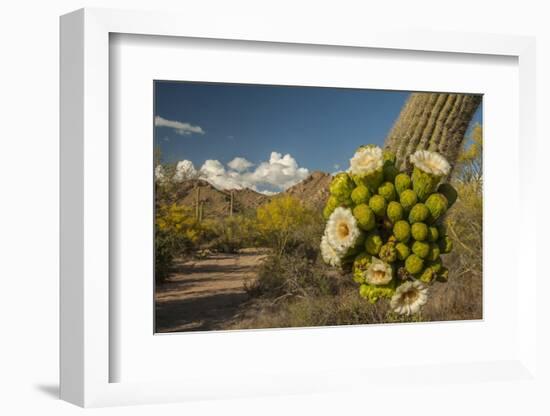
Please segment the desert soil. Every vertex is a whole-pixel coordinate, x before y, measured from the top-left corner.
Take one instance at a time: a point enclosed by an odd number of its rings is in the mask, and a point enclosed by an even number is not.
[[[176,271],[165,284],[157,285],[155,296],[156,324],[156,332],[171,332],[225,329],[235,320],[240,307],[248,298],[244,288],[245,283],[249,283],[256,278],[258,266],[267,255],[266,249],[245,249],[236,254],[212,253],[201,259],[183,260],[176,262]]]

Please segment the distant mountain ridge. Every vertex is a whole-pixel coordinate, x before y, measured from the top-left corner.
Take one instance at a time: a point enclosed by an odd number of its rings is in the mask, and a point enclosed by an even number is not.
[[[302,201],[307,206],[311,208],[320,209],[324,206],[329,196],[329,187],[332,177],[330,174],[319,171],[313,171],[307,178],[295,185],[287,189],[284,193],[291,195]]]
[[[313,209],[322,209],[329,195],[329,186],[332,177],[330,174],[314,170],[307,178],[277,195],[268,196],[248,188],[229,190],[220,190],[207,181],[200,179],[191,179],[183,181],[178,185],[176,192],[176,203],[188,206],[195,207],[198,196],[203,206],[204,217],[223,216],[229,215],[231,203],[231,196],[233,192],[233,213],[240,213],[250,212],[279,195],[288,194],[300,200],[304,205]]]

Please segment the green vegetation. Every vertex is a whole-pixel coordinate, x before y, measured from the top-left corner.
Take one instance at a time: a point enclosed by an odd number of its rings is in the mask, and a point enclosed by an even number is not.
[[[211,218],[203,214],[209,210],[208,205],[184,206],[177,204],[176,191],[172,184],[157,184],[155,233],[156,253],[156,276],[159,282],[169,277],[174,258],[191,255],[202,249],[234,253],[246,247],[269,247],[269,254],[260,267],[257,279],[245,287],[249,298],[238,320],[232,323],[230,328],[258,328],[331,325],[481,318],[482,228],[482,136],[480,127],[476,127],[458,156],[448,183],[436,184],[432,192],[421,200],[413,189],[413,181],[407,173],[395,173],[391,157],[385,155],[383,174],[375,177],[338,175],[330,188],[331,194],[323,210],[307,209],[297,198],[286,195],[277,197],[249,212]],[[364,236],[364,243],[359,252],[342,259],[343,267],[339,269],[324,264],[319,248],[325,222],[338,206],[350,208]],[[401,279],[416,279],[430,286],[430,299],[420,313],[413,316],[399,316],[390,310],[388,302],[378,302],[392,297]],[[393,273],[390,284],[375,286],[366,282],[366,274],[372,264],[373,255],[392,265]]]
[[[294,197],[288,195],[284,195],[275,198],[266,204],[258,208],[256,214],[256,223],[257,229],[265,246],[273,248],[279,255],[283,254],[289,243],[295,243],[303,238],[303,233],[307,232],[308,228],[316,226],[314,220],[320,221],[319,215],[313,215],[310,210],[306,209],[300,201]],[[347,195],[351,194],[351,189]]]

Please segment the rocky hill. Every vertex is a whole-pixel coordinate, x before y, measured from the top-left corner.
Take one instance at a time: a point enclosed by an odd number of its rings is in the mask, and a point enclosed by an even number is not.
[[[231,204],[231,194],[233,194],[233,213],[240,213],[252,212],[259,206],[267,202],[273,198],[250,189],[220,190],[216,188],[208,182],[200,179],[195,179],[182,182],[177,186],[175,199],[177,203],[194,207],[198,197],[203,206],[204,217],[224,216],[229,215]],[[328,189],[331,179],[331,175],[326,173],[316,171],[299,183],[287,189],[284,193],[291,195],[302,201],[305,205],[315,209],[321,209],[328,198]]]
[[[332,178],[330,174],[318,171],[315,171],[302,181],[286,190],[285,193],[293,196],[299,199],[307,206],[317,209],[322,209],[328,199],[329,193],[329,186]]]

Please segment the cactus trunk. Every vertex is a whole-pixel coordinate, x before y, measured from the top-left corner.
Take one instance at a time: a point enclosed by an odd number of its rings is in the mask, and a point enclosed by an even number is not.
[[[195,189],[196,189],[195,202],[195,219],[199,220],[200,210],[200,187],[197,185]]]
[[[410,162],[408,156],[412,154],[417,150],[428,150],[440,153],[454,166],[463,142],[466,131],[470,122],[482,99],[481,95],[462,94],[426,93],[413,93],[409,98],[385,141],[385,148],[396,154],[396,167],[401,170],[410,170]]]

